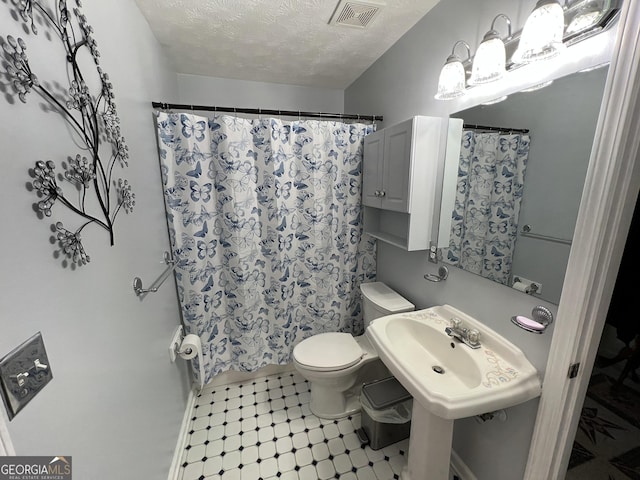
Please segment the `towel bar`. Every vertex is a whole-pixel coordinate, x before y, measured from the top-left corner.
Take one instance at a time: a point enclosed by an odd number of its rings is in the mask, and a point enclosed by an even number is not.
[[[173,259],[169,253],[165,251],[164,254],[164,261],[168,266],[156,281],[152,285],[149,289],[144,289],[142,286],[142,281],[139,277],[135,277],[133,281],[133,289],[136,295],[140,297],[145,294],[150,292],[155,293],[177,266],[175,259]]]
[[[535,233],[531,231],[532,227],[527,224],[522,227],[520,234],[521,236],[553,242],[568,245],[572,245],[572,240],[549,236]]]

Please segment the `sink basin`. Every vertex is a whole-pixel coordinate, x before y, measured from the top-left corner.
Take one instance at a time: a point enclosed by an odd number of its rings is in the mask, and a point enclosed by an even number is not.
[[[425,409],[432,414],[448,420],[472,416],[505,408],[527,401],[540,395],[541,385],[537,372],[520,349],[478,321],[451,306],[445,305],[418,311],[395,314],[373,320],[366,333],[385,364],[402,384]],[[460,319],[465,327],[474,328],[481,332],[481,348],[474,349],[447,335],[445,330],[454,318]]]
[[[449,467],[454,420],[506,408],[537,397],[541,392],[541,384],[537,372],[520,349],[483,324],[451,306],[445,305],[418,311],[394,314],[373,320],[365,331],[383,362],[414,398],[409,448],[408,462],[401,472],[401,480],[446,480],[450,478]],[[445,331],[458,318],[464,327],[479,330],[481,347],[474,349],[449,336]]]

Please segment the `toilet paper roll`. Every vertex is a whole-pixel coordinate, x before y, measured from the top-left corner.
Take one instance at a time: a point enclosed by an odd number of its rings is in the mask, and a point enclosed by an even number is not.
[[[181,358],[188,360],[196,357],[198,353],[202,351],[201,345],[201,341],[198,335],[191,334],[187,334],[184,338],[181,344],[179,353]]]
[[[194,334],[187,334],[183,340],[180,347],[179,354],[180,357],[186,360],[191,360],[197,357],[197,360],[199,369],[200,389],[202,389],[204,385],[204,376],[202,347],[200,337]]]
[[[522,282],[517,281],[513,283],[512,288],[513,288],[521,292],[528,293],[530,292],[530,285],[527,284]]]

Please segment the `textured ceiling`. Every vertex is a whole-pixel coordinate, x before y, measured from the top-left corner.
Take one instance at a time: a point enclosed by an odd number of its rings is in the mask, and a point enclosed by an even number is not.
[[[298,85],[337,88],[346,88],[440,0],[379,0],[374,2],[382,5],[381,11],[366,29],[328,25],[338,0],[135,0],[178,73]]]

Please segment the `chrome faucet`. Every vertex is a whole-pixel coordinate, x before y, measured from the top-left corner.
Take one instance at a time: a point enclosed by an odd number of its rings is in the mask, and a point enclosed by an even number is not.
[[[461,320],[457,318],[453,318],[451,321],[451,326],[445,328],[445,332],[450,336],[462,342],[471,348],[475,349],[480,348],[481,345],[479,339],[481,334],[475,329],[469,329],[462,326]]]

